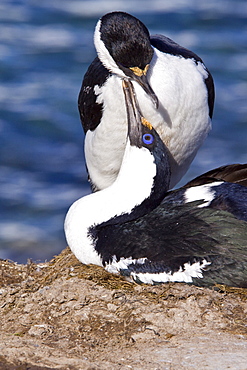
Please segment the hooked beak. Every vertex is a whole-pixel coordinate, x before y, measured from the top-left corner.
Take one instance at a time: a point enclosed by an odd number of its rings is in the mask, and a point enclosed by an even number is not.
[[[136,100],[133,86],[130,80],[126,78],[122,80],[122,84],[125,97],[126,108],[127,112],[128,130],[128,135],[130,140],[130,144],[141,148],[142,123],[142,117],[138,104]]]
[[[121,65],[119,65],[119,66],[127,76],[138,83],[143,89],[151,99],[156,109],[158,109],[159,103],[158,99],[156,95],[148,82],[146,74],[148,69],[149,65],[146,66],[144,70],[141,69],[137,67],[132,67],[128,68]]]

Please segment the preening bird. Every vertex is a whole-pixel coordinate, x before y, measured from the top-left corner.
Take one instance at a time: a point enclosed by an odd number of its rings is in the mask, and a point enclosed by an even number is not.
[[[187,171],[199,148],[210,130],[214,103],[214,86],[212,76],[199,56],[176,43],[168,37],[161,35],[150,36],[147,28],[141,21],[129,14],[122,12],[113,12],[105,15],[99,20],[96,26],[94,36],[94,43],[98,55],[89,67],[84,77],[78,100],[80,116],[85,133],[85,157],[90,180],[93,190],[100,190],[106,188],[114,182],[120,169],[125,148],[127,131],[127,118],[122,83],[122,79],[129,79],[133,84],[137,100],[143,115],[153,126],[167,147],[171,169],[170,189],[178,182]]]
[[[201,185],[182,188],[174,191],[168,191],[170,180],[170,169],[169,152],[156,131],[148,121],[144,119],[137,101],[134,88],[129,79],[122,81],[127,113],[128,129],[124,155],[119,173],[114,183],[105,189],[91,194],[78,200],[70,207],[65,220],[65,232],[68,244],[74,254],[82,263],[103,266],[107,271],[123,275],[128,279],[141,283],[183,282],[206,286],[217,283],[247,288],[247,188],[241,185],[218,180]]]

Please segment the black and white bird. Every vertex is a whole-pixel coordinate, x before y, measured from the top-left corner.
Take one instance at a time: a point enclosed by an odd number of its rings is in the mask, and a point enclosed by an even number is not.
[[[90,180],[93,190],[100,190],[109,186],[114,182],[120,169],[125,147],[127,131],[127,119],[123,91],[121,85],[123,77],[132,81],[140,108],[144,116],[153,126],[167,147],[171,166],[171,177],[169,188],[173,187],[182,177],[188,169],[198,150],[210,130],[214,103],[214,86],[212,76],[199,56],[162,35],[150,36],[146,26],[139,20],[133,16],[123,12],[113,12],[105,15],[99,20],[96,26],[94,36],[94,43],[98,55],[89,67],[84,77],[78,100],[81,121],[85,132],[85,157]]]
[[[120,171],[114,183],[107,188],[79,199],[70,207],[65,220],[65,232],[68,244],[75,256],[84,264],[95,264],[103,267],[110,272],[125,275],[127,279],[142,283],[184,282],[204,286],[217,283],[247,288],[247,187],[237,184],[216,180],[210,183],[167,192],[170,180],[170,163],[167,149],[155,130],[141,115],[131,82],[126,80],[123,85],[127,108],[128,126],[128,135]],[[210,175],[206,177],[210,180]]]

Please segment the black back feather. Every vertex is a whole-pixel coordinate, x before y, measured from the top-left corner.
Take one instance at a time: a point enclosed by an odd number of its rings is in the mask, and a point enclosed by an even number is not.
[[[199,176],[187,183],[184,187],[188,188],[188,187],[206,184],[217,181],[226,181],[231,183],[235,183],[243,186],[247,186],[247,164],[233,164],[229,165],[225,165],[209,171]]]
[[[100,122],[102,115],[103,104],[96,103],[97,96],[94,91],[94,88],[96,85],[100,87],[105,83],[107,79],[111,74],[102,64],[97,56],[89,67],[84,77],[81,88],[78,98],[78,106],[81,122],[85,133],[89,130],[93,131],[97,127]]]

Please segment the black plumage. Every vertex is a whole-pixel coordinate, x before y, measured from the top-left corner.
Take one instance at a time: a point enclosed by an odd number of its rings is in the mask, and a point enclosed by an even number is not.
[[[225,181],[245,186],[247,186],[247,164],[233,164],[229,165],[221,166],[215,169],[209,171],[203,174],[188,182],[184,187],[188,187],[206,184],[211,183],[217,181]]]
[[[247,223],[236,219],[231,213],[207,208],[198,208],[198,202],[188,204],[176,205],[165,202],[151,212],[140,218],[133,221],[109,226],[99,225],[94,228],[97,234],[96,249],[101,255],[104,264],[111,262],[112,256],[116,256],[118,261],[122,257],[127,258],[138,259],[143,257],[147,258],[146,263],[142,264],[133,263],[120,273],[128,276],[131,272],[140,273],[159,273],[164,272],[172,274],[177,271],[186,263],[200,262],[204,259],[212,263],[204,270],[202,279],[194,278],[193,283],[197,285],[206,286],[217,283],[235,286],[247,287]]]
[[[78,106],[81,122],[85,133],[89,130],[93,131],[97,127],[100,122],[102,115],[103,104],[96,102],[97,98],[97,94],[95,94],[94,88],[97,84],[100,88],[112,74],[105,68],[97,56],[89,67],[84,77],[78,98]]]

